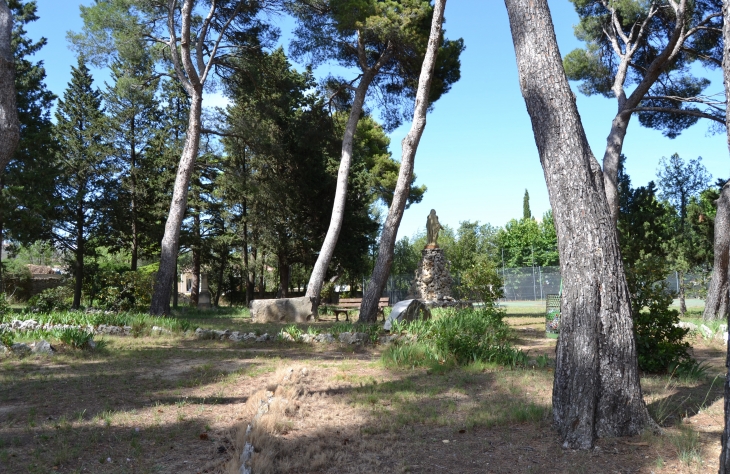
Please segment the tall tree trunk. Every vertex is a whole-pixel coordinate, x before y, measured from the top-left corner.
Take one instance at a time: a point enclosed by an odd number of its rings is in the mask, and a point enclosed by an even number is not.
[[[730,344],[728,344],[726,363],[727,371],[724,387],[724,408],[725,424],[721,439],[721,452],[719,474],[730,474]],[[730,0],[723,0],[723,75],[726,98],[730,96]],[[730,106],[726,110],[726,128],[728,147],[730,152]],[[730,328],[730,314],[728,314],[727,322]],[[727,183],[723,188],[723,195],[728,187]]]
[[[84,217],[83,200],[80,199],[80,201],[77,205],[76,210],[76,240],[75,263],[75,275],[74,294],[73,298],[72,309],[79,309],[81,302],[82,289],[84,270]]]
[[[279,294],[281,298],[289,298],[289,283],[291,267],[284,258],[280,257],[279,260]]]
[[[13,16],[5,0],[0,0],[0,173],[1,175],[9,162],[18,144],[20,133],[16,102],[15,77],[15,68],[11,42],[13,26]]]
[[[135,127],[135,119],[133,115],[130,121],[131,140],[130,147],[130,166],[131,200],[130,204],[132,217],[132,239],[131,262],[130,266],[132,271],[136,271],[138,267],[138,251],[139,247],[138,222],[138,213],[136,196],[137,186],[136,178],[137,178],[136,164],[137,158],[136,154]]]
[[[611,220],[603,184],[602,172],[589,147],[572,92],[564,72],[547,0],[505,0],[516,54],[521,89],[531,121],[553,211],[558,239],[563,289],[560,336],[558,341],[553,394],[553,419],[566,448],[592,448],[596,437],[636,435],[653,423],[644,404],[640,385],[629,293],[620,255],[616,229]]]
[[[173,308],[178,308],[179,283],[178,268],[178,259],[176,256],[175,261],[175,272],[174,281],[172,286],[173,298],[172,296],[173,304]]]
[[[259,290],[260,298],[263,299],[265,298],[265,266],[266,268],[265,261],[265,252],[262,252],[261,269],[261,271],[259,283]]]
[[[402,156],[398,178],[392,202],[381,235],[376,262],[369,282],[364,293],[359,316],[359,321],[373,323],[377,322],[377,312],[379,304],[379,299],[386,285],[393,259],[394,246],[398,229],[402,218],[409,193],[417,148],[426,125],[426,116],[429,104],[428,98],[440,40],[446,0],[436,0],[434,7],[431,29],[427,49],[421,71],[415,102],[413,122],[409,132],[402,142]]]
[[[161,260],[154,287],[154,291],[151,304],[150,313],[154,315],[167,315],[170,311],[170,295],[172,282],[175,278],[175,261],[179,248],[179,240],[182,223],[186,209],[188,190],[199,148],[201,125],[202,97],[202,86],[191,97],[190,110],[185,144],[177,172],[170,209],[161,246]]]
[[[356,90],[354,99],[344,134],[341,151],[341,160],[338,173],[336,189],[330,223],[320,252],[314,266],[308,285],[306,295],[314,299],[316,309],[328,267],[334,252],[342,225],[344,217],[349,172],[352,161],[352,154],[354,137],[361,114],[368,88],[377,72],[370,70],[364,73]]]
[[[201,260],[200,255],[200,250],[197,246],[192,249],[192,282],[190,298],[190,306],[196,307],[199,301],[200,281]]]
[[[228,249],[225,249],[225,252],[222,252],[221,257],[220,268],[218,273],[217,284],[217,289],[213,305],[218,308],[219,302],[222,291],[225,273],[225,266],[227,262],[227,257]]]
[[[4,270],[3,266],[2,257],[4,246],[4,219],[3,210],[0,205],[0,294],[5,293],[5,285]],[[5,186],[3,177],[0,173],[0,194],[1,194]]]
[[[680,311],[680,315],[683,316],[687,313],[686,303],[686,295],[685,274],[682,270],[678,274],[678,291]]]
[[[714,254],[713,271],[703,314],[703,319],[707,321],[728,317],[728,293],[730,289],[728,278],[728,271],[730,259],[730,182],[723,186],[719,198],[716,202],[717,211],[714,223]]]
[[[604,186],[607,200],[612,219],[615,224],[618,221],[619,211],[618,171],[623,145],[632,113],[619,110],[619,112],[612,121],[612,125],[610,133],[607,139],[607,146],[604,154],[603,161]]]

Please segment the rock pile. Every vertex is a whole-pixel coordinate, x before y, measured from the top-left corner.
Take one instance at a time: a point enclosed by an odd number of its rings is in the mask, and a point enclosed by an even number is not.
[[[41,330],[51,331],[52,330],[79,329],[92,332],[96,335],[112,335],[127,336],[132,334],[133,328],[130,326],[118,326],[101,324],[95,327],[91,325],[78,325],[60,324],[40,323],[32,319],[27,320],[14,320],[8,323],[0,324],[0,331],[5,330],[10,330],[18,332]],[[171,330],[157,326],[152,326],[151,331],[152,335],[172,334]]]
[[[422,250],[422,257],[409,293],[409,298],[418,299],[436,302],[453,302],[454,298],[451,295],[451,287],[453,282],[448,268],[449,264],[444,255],[443,249],[437,248],[426,249]]]

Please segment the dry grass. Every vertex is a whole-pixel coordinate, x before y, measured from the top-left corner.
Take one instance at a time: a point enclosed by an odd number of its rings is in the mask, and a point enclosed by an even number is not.
[[[178,336],[135,338],[110,337],[106,353],[69,351],[50,357],[0,360],[0,472],[62,473],[235,472],[246,439],[256,447],[254,472],[301,473],[441,472],[640,473],[703,473],[716,471],[723,417],[722,388],[725,346],[716,341],[692,340],[696,356],[712,364],[708,378],[695,381],[670,380],[666,377],[643,377],[642,384],[649,409],[665,426],[664,435],[600,440],[595,451],[584,452],[563,451],[550,423],[552,365],[537,362],[554,356],[554,341],[543,338],[541,316],[510,317],[518,345],[527,351],[534,362],[529,368],[513,370],[479,364],[445,370],[388,370],[379,361],[380,347],[306,345],[290,343],[245,344],[217,341],[198,341]],[[238,330],[252,328],[249,322],[214,315],[220,326]],[[246,438],[245,428],[258,412],[263,398],[270,404]]]

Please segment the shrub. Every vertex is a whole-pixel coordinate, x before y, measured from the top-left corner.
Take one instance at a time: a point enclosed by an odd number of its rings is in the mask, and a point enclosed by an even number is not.
[[[91,348],[90,342],[93,340],[94,333],[92,332],[77,328],[68,328],[62,330],[59,335],[59,338],[63,343],[76,349],[84,349]]]
[[[72,306],[73,290],[67,286],[59,286],[59,287],[47,289],[29,299],[28,306],[33,312],[48,313],[55,311],[67,311]]]
[[[503,281],[494,264],[488,257],[484,256],[477,259],[475,263],[462,274],[461,279],[462,290],[471,296],[483,302],[488,306],[493,306],[495,301],[504,296],[503,291]]]
[[[478,361],[512,365],[524,365],[527,359],[525,354],[511,347],[508,340],[510,333],[508,325],[503,320],[505,312],[489,308],[459,310],[452,315],[447,315],[429,320],[418,320],[393,326],[395,331],[400,331],[410,335],[413,342],[404,344],[418,344],[422,347],[409,349],[388,349],[383,355],[383,361],[388,365],[398,364],[399,359],[408,365],[425,364],[428,360],[436,359],[442,363],[452,361],[458,364],[464,364]]]
[[[126,311],[146,309],[150,305],[154,282],[154,274],[146,271],[126,271],[122,272],[110,271],[100,272],[98,276],[100,289],[96,295],[97,306],[112,311]]]
[[[6,317],[11,311],[10,305],[4,293],[0,293],[0,322],[4,321]]]
[[[669,308],[673,297],[658,286],[648,300],[648,309],[643,311],[638,308],[634,307],[634,328],[636,337],[638,361],[640,369],[646,372],[659,373],[668,371],[671,367],[691,360],[688,352],[689,344],[683,340],[689,330],[675,326],[679,321],[679,312]]]
[[[6,329],[0,329],[0,345],[10,348],[13,344],[15,335],[13,331]]]

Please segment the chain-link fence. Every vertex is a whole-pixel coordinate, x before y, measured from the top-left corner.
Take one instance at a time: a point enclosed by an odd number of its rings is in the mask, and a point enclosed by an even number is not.
[[[507,268],[500,269],[504,284],[505,300],[542,300],[549,294],[560,294],[561,275],[559,267],[537,267]],[[679,292],[680,280],[684,280],[685,298],[692,298],[705,299],[712,272],[706,272],[689,273],[683,275],[677,272],[668,275],[665,281],[667,288],[675,294]]]
[[[544,300],[548,294],[559,294],[561,289],[561,279],[560,268],[556,266],[536,267],[502,268],[498,270],[504,281],[504,299],[510,301]],[[684,278],[686,298],[705,299],[711,275],[711,271],[681,275],[677,272],[671,274],[665,279],[668,290],[678,293],[680,279]],[[383,297],[389,297],[390,306],[407,298],[415,275],[391,275],[387,282]],[[458,299],[474,299],[474,296],[469,294],[461,288],[459,275],[452,275],[454,282],[452,289],[452,295]],[[363,289],[367,286],[368,279],[363,278]]]

